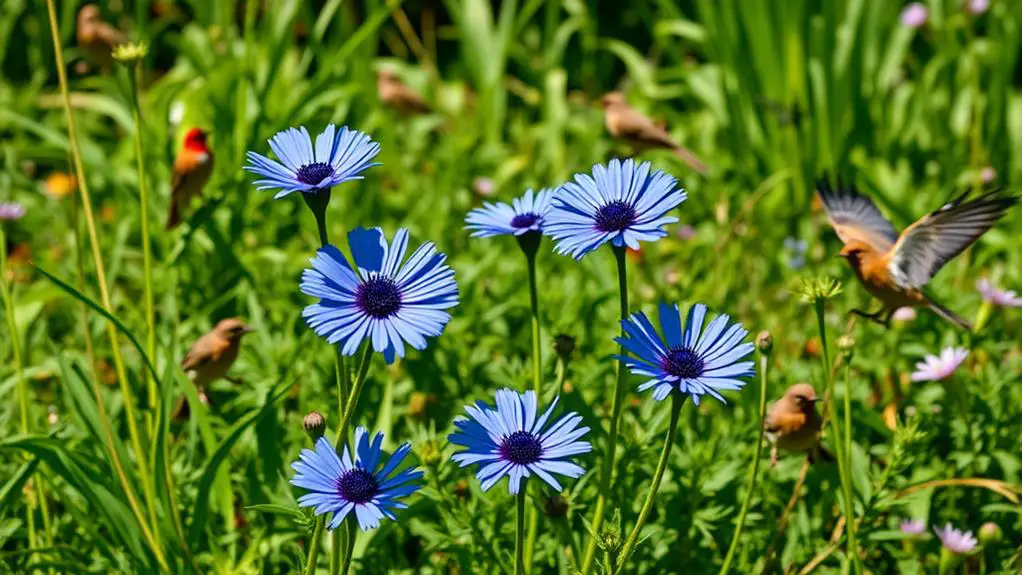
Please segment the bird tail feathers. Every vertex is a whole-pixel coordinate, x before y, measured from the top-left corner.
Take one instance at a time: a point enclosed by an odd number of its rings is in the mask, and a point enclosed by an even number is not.
[[[925,296],[927,305],[932,311],[945,320],[953,324],[964,331],[972,331],[972,327],[971,323],[940,304],[928,296]]]

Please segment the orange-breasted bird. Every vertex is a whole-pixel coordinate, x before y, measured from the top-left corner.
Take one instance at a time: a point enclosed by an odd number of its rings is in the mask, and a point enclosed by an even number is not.
[[[127,38],[120,30],[102,20],[99,7],[93,4],[87,4],[80,9],[77,17],[76,34],[77,44],[87,59],[95,64],[106,66],[112,63],[112,52],[115,47],[126,42]]]
[[[675,141],[665,129],[643,114],[628,105],[622,92],[613,91],[602,97],[605,125],[612,137],[626,141],[638,152],[653,148],[661,148],[670,150],[691,168],[700,173],[706,173],[706,165],[692,152]]]
[[[775,467],[779,449],[787,451],[807,454],[811,463],[818,461],[833,461],[833,457],[820,443],[820,432],[823,419],[817,414],[815,406],[819,399],[814,388],[808,383],[800,383],[791,386],[780,399],[770,405],[763,424],[766,435],[771,444],[771,465]]]
[[[181,366],[200,390],[204,389],[206,385],[218,379],[225,377],[238,356],[242,337],[254,330],[239,319],[231,318],[219,321],[214,328],[196,340],[182,361]]]
[[[207,132],[199,128],[191,128],[186,134],[182,148],[175,160],[173,167],[173,176],[166,229],[172,229],[178,225],[182,214],[193,198],[199,195],[211,176],[213,169],[213,154],[207,143]]]
[[[377,85],[378,97],[385,105],[394,109],[403,114],[411,115],[428,113],[431,109],[425,99],[402,81],[391,70],[379,70],[377,78]]]
[[[844,245],[839,255],[846,259],[857,277],[867,290],[882,303],[881,309],[871,314],[856,309],[852,312],[887,326],[893,314],[899,307],[925,307],[962,329],[971,330],[970,323],[935,301],[924,291],[924,287],[940,269],[974,242],[1004,216],[1007,210],[1018,202],[1018,197],[1005,194],[1000,190],[990,191],[967,202],[968,191],[916,221],[899,234],[871,200],[857,193],[854,187],[832,189],[827,181],[821,181],[818,190],[830,222]]]

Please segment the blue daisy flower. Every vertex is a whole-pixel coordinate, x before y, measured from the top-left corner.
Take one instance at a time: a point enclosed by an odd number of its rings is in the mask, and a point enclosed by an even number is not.
[[[422,487],[415,481],[423,477],[423,473],[413,466],[393,474],[411,450],[409,443],[402,444],[381,467],[383,433],[377,433],[371,443],[366,428],[359,426],[355,432],[355,460],[351,459],[347,445],[341,457],[326,438],[320,436],[313,449],[303,449],[292,467],[297,473],[289,482],[310,492],[297,499],[301,507],[313,507],[316,515],[334,513],[327,527],[333,531],[353,510],[362,531],[377,528],[384,517],[396,520],[393,510],[407,508],[398,499],[408,496]]]
[[[380,146],[364,133],[343,126],[339,130],[331,123],[317,138],[314,147],[306,127],[292,128],[276,133],[268,142],[279,162],[251,151],[247,152],[248,163],[244,166],[245,170],[263,177],[255,182],[258,190],[273,189],[280,190],[274,197],[281,198],[295,192],[316,193],[347,181],[362,179],[361,172],[380,163],[371,162],[380,151]]]
[[[545,219],[550,207],[553,190],[543,189],[537,194],[530,188],[522,197],[514,199],[511,205],[501,202],[495,204],[486,202],[483,208],[477,208],[470,211],[466,218],[466,229],[473,230],[472,237],[489,237],[499,235],[509,235],[520,236],[529,232],[541,232]]]
[[[639,392],[654,387],[654,398],[660,402],[673,390],[689,394],[697,406],[702,395],[708,394],[726,403],[720,392],[724,390],[740,390],[746,383],[740,379],[753,376],[755,372],[753,361],[739,361],[754,351],[754,343],[743,342],[748,333],[740,323],[729,324],[729,317],[725,314],[715,317],[703,331],[706,306],[699,303],[691,307],[683,330],[678,306],[660,303],[659,316],[663,337],[659,334],[644,313],[635,313],[621,323],[627,337],[620,337],[615,340],[637,358],[618,356],[634,374],[651,378],[639,386]]]
[[[640,241],[654,241],[667,235],[664,226],[679,221],[676,217],[664,215],[687,199],[686,191],[676,187],[676,179],[660,170],[651,172],[651,164],[647,162],[636,165],[633,159],[620,160],[614,159],[607,165],[594,165],[591,175],[578,173],[573,181],[563,184],[554,195],[551,208],[544,225],[544,232],[556,241],[556,251],[578,259],[608,241],[618,247],[626,246],[638,250]]]
[[[439,336],[452,316],[444,311],[458,304],[458,290],[453,271],[445,262],[447,256],[438,252],[431,241],[423,244],[404,262],[409,231],[400,228],[389,245],[380,228],[359,228],[349,232],[348,237],[357,271],[352,269],[340,251],[330,244],[321,249],[311,261],[313,267],[303,272],[300,288],[304,294],[320,298],[320,302],[306,307],[302,314],[310,328],[330,343],[339,345],[343,355],[354,355],[363,340],[370,340],[374,350],[383,353],[387,362],[391,363],[395,356],[404,357],[406,343],[419,350],[426,348],[426,336]]]
[[[452,459],[464,467],[473,463],[481,466],[477,474],[484,492],[505,476],[509,476],[509,493],[518,494],[522,479],[535,474],[559,492],[562,488],[552,474],[576,478],[586,473],[583,468],[567,460],[570,456],[591,452],[591,444],[578,440],[589,431],[588,427],[577,427],[583,418],[575,413],[569,413],[550,425],[546,425],[557,403],[557,398],[537,420],[537,395],[532,391],[519,393],[506,388],[496,392],[496,409],[491,409],[484,401],[477,402],[475,406],[465,406],[470,419],[458,419],[453,423],[459,430],[448,437],[450,442],[469,449],[453,454]]]

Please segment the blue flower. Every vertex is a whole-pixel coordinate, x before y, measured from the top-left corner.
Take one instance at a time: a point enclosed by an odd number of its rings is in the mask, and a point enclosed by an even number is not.
[[[544,232],[556,241],[556,251],[578,259],[608,241],[618,247],[626,245],[633,249],[639,249],[639,241],[654,241],[667,235],[664,226],[679,221],[676,217],[664,215],[688,198],[684,190],[675,188],[677,182],[673,177],[659,170],[651,173],[651,164],[647,162],[636,165],[632,159],[621,161],[614,158],[607,166],[595,165],[591,174],[577,174],[574,181],[563,184],[553,197],[552,206],[544,225]]]
[[[458,304],[458,290],[453,271],[445,262],[446,256],[438,252],[432,242],[424,243],[403,263],[408,241],[408,231],[400,228],[389,246],[380,228],[358,228],[348,233],[349,244],[358,270],[354,271],[339,250],[331,245],[322,248],[311,261],[313,268],[303,272],[300,288],[303,293],[320,298],[320,302],[304,308],[303,316],[310,327],[330,343],[340,345],[343,355],[354,355],[363,340],[370,340],[374,350],[383,353],[388,363],[405,354],[404,342],[419,350],[426,348],[426,336],[439,336],[452,316],[444,311]]]
[[[380,469],[383,434],[378,432],[371,442],[365,428],[360,426],[355,431],[355,460],[351,459],[348,446],[344,447],[343,456],[339,456],[329,441],[321,436],[317,441],[314,450],[304,449],[300,452],[299,460],[292,463],[292,468],[298,473],[291,479],[290,484],[310,491],[297,500],[301,507],[314,507],[316,515],[332,512],[333,516],[327,526],[332,531],[354,510],[360,528],[364,531],[378,527],[383,516],[395,521],[393,510],[408,507],[397,500],[413,493],[422,487],[416,481],[424,475],[413,466],[394,474],[412,448],[408,443],[401,445]]]
[[[347,181],[363,179],[360,173],[370,167],[381,164],[371,162],[380,151],[380,146],[367,135],[344,126],[338,131],[331,123],[316,139],[314,148],[308,132],[304,126],[299,129],[291,128],[277,133],[268,142],[279,162],[251,151],[247,152],[248,164],[244,165],[245,170],[263,177],[255,182],[258,190],[273,189],[281,190],[274,197],[280,198],[295,192],[316,193]]]
[[[743,341],[748,333],[740,323],[730,324],[727,314],[716,316],[703,331],[706,307],[700,303],[691,307],[683,330],[678,306],[660,303],[659,314],[663,338],[644,314],[640,312],[621,322],[627,337],[620,337],[615,340],[637,357],[618,356],[634,374],[649,377],[648,381],[639,386],[639,392],[654,387],[654,398],[659,401],[667,397],[672,390],[689,394],[698,406],[701,395],[708,394],[726,403],[719,392],[725,390],[740,390],[746,383],[739,378],[751,377],[755,374],[752,361],[739,361],[754,351],[754,344]]]
[[[535,474],[559,492],[562,488],[552,474],[578,478],[586,472],[583,468],[565,459],[571,456],[591,452],[591,444],[578,440],[589,431],[588,427],[577,427],[582,420],[580,415],[569,413],[549,426],[545,426],[557,402],[557,398],[537,421],[537,396],[532,390],[521,394],[506,388],[496,392],[496,409],[491,409],[484,401],[477,402],[475,406],[465,406],[470,419],[458,419],[453,423],[459,430],[449,436],[449,442],[469,448],[455,454],[451,458],[463,467],[473,464],[481,465],[477,475],[485,492],[506,475],[509,476],[509,492],[517,495],[522,479]]]
[[[470,211],[466,218],[466,229],[473,230],[472,237],[489,237],[497,235],[509,235],[520,236],[528,232],[541,232],[548,212],[553,191],[549,189],[543,189],[537,194],[530,188],[521,198],[514,199],[512,206],[502,202],[494,204],[486,202],[483,208],[477,208]]]

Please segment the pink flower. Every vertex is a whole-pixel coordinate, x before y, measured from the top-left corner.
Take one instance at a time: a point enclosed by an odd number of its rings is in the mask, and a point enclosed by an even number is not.
[[[1022,298],[1017,295],[1015,291],[1011,290],[1003,290],[996,287],[986,278],[980,278],[977,282],[976,286],[982,297],[986,301],[998,306],[1007,307],[1022,307]]]
[[[917,313],[913,307],[899,307],[893,314],[892,317],[895,321],[902,322],[909,322],[915,320],[917,316]]]
[[[477,177],[473,180],[472,185],[473,191],[479,196],[484,198],[493,196],[495,192],[495,186],[492,179],[485,177]]]
[[[925,532],[926,528],[925,522],[921,520],[906,519],[901,522],[900,527],[900,531],[909,535],[918,536]]]
[[[903,26],[910,28],[917,29],[923,26],[927,21],[929,13],[928,8],[923,4],[919,2],[913,2],[905,7],[901,13],[900,17],[900,21]]]
[[[979,15],[985,12],[989,9],[990,0],[966,0],[966,10],[974,15]]]
[[[690,240],[695,236],[695,232],[694,228],[690,225],[685,224],[679,227],[676,233],[678,238],[682,240]]]
[[[25,208],[20,203],[14,202],[0,202],[0,221],[9,220],[17,220],[21,218],[25,215]]]
[[[969,352],[962,348],[947,347],[942,350],[940,356],[929,355],[916,364],[916,370],[911,376],[911,380],[916,382],[925,381],[940,381],[949,378],[967,357]]]
[[[984,184],[988,184],[992,182],[996,179],[997,175],[996,169],[991,166],[984,166],[980,171],[980,179]]]
[[[973,535],[971,531],[963,532],[953,528],[949,522],[942,530],[934,529],[943,546],[954,553],[963,554],[970,552],[978,545],[978,541]]]

